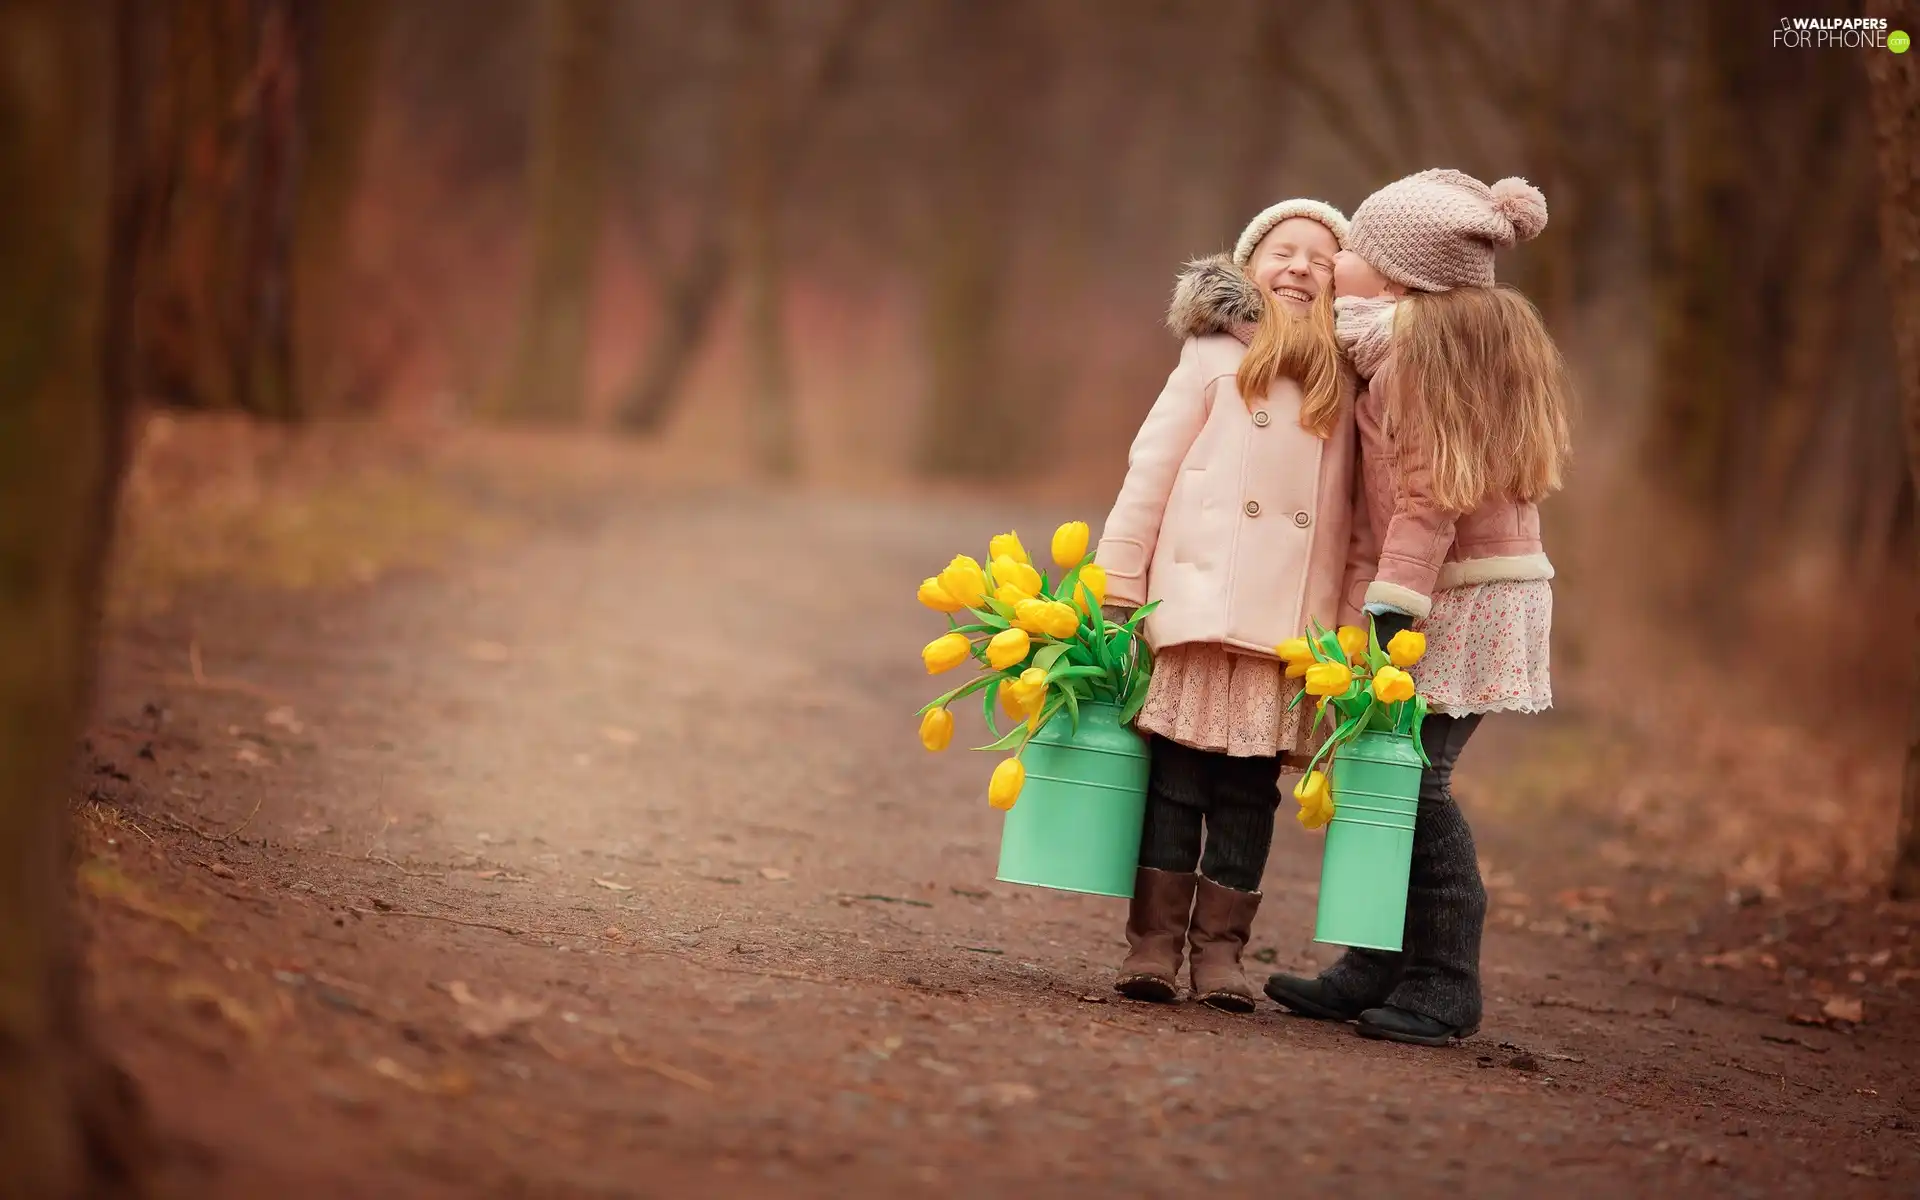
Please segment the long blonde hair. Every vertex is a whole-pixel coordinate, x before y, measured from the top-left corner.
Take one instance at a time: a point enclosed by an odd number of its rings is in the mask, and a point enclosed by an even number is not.
[[[1468,286],[1435,293],[1409,293],[1396,304],[1393,335],[1393,405],[1386,418],[1401,440],[1429,448],[1435,501],[1447,509],[1468,512],[1490,497],[1534,502],[1559,488],[1570,447],[1569,414],[1572,390],[1565,363],[1532,302],[1508,286]]]
[[[1340,374],[1342,360],[1335,336],[1331,288],[1324,289],[1304,317],[1285,310],[1267,289],[1259,289],[1264,302],[1263,314],[1235,376],[1239,392],[1250,409],[1263,401],[1276,378],[1295,379],[1302,392],[1299,426],[1324,439],[1334,431],[1341,404]]]

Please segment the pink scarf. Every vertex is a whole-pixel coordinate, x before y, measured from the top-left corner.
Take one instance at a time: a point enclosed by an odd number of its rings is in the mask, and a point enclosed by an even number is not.
[[[1336,339],[1363,381],[1370,380],[1390,353],[1396,301],[1393,297],[1368,298],[1340,297],[1334,301]]]

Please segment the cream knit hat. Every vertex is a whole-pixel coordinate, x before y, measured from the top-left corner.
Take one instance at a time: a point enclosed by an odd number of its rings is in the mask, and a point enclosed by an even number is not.
[[[1261,240],[1279,223],[1293,217],[1304,217],[1322,224],[1332,233],[1339,247],[1346,248],[1349,234],[1349,221],[1337,208],[1320,201],[1303,198],[1295,198],[1272,205],[1256,216],[1245,228],[1236,243],[1232,258],[1234,265],[1244,268]]]
[[[1537,236],[1547,224],[1548,210],[1543,194],[1522,178],[1510,177],[1488,185],[1455,169],[1433,169],[1403,178],[1376,191],[1359,206],[1353,217],[1349,247],[1387,278],[1411,289],[1433,292],[1464,286],[1491,286],[1495,283],[1494,252]]]

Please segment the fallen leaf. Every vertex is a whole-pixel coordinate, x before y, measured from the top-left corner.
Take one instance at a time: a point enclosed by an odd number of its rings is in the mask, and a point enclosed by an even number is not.
[[[217,877],[230,879],[235,877],[235,873],[224,863],[214,861],[203,864],[208,872]]]
[[[474,995],[464,981],[454,981],[447,986],[448,994],[461,1006],[472,1010],[461,1022],[469,1035],[483,1040],[501,1036],[521,1025],[527,1024],[544,1014],[548,1006],[544,1001],[534,1001],[504,992],[494,1001],[484,1001]]]
[[[759,873],[765,879],[771,881],[786,881],[792,878],[791,873],[783,869],[772,867],[762,867]]]
[[[262,766],[269,765],[269,761],[253,747],[249,745],[240,747],[234,754],[235,761],[243,765],[252,766]]]
[[[491,663],[503,663],[511,659],[511,651],[507,646],[491,641],[476,641],[469,644],[466,649],[466,656],[475,661]]]
[[[175,984],[169,991],[173,1000],[208,1015],[217,1015],[233,1026],[251,1042],[258,1042],[263,1034],[260,1020],[240,1001],[219,991],[211,985],[200,981],[186,980]]]
[[[447,1096],[461,1095],[471,1090],[472,1080],[460,1071],[450,1069],[431,1079],[409,1069],[390,1058],[380,1057],[368,1064],[374,1073],[423,1093]]]
[[[633,890],[632,886],[619,883],[609,880],[596,877],[592,882],[597,886],[609,890],[619,892],[625,892]]]
[[[282,729],[292,734],[299,734],[305,729],[304,723],[298,719],[291,707],[281,706],[268,711],[263,718],[267,725]]]
[[[1038,1091],[1030,1085],[1017,1082],[999,1082],[988,1085],[985,1091],[987,1098],[996,1104],[1006,1107],[1032,1102],[1038,1098]]]
[[[1859,1024],[1863,1022],[1864,1008],[1862,1000],[1857,997],[1831,996],[1823,1003],[1822,1012],[1827,1018],[1852,1024]]]
[[[602,736],[608,741],[618,745],[632,745],[637,743],[638,735],[633,731],[617,727],[608,726],[601,729]]]
[[[1878,1179],[1882,1177],[1880,1173],[1871,1166],[1856,1163],[1847,1165],[1847,1173],[1852,1176],[1871,1179]]]
[[[624,1043],[616,1039],[611,1044],[612,1052],[617,1059],[628,1066],[649,1071],[671,1081],[705,1092],[715,1090],[712,1082],[692,1072],[657,1061],[641,1058],[629,1052]]]

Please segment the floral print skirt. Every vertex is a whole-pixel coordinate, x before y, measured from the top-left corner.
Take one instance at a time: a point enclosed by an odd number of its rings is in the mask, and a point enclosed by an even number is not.
[[[1456,715],[1510,711],[1532,713],[1546,710],[1552,702],[1549,651],[1553,593],[1547,580],[1489,582],[1436,592],[1431,613],[1418,627],[1428,636],[1425,659],[1410,670],[1435,711]]]

